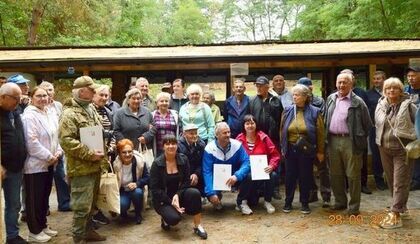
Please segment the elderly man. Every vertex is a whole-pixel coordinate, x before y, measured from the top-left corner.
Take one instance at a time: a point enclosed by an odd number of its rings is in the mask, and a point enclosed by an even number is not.
[[[231,177],[226,181],[226,185],[230,187],[235,185],[239,185],[239,192],[236,200],[237,204],[236,209],[247,215],[252,214],[252,211],[248,205],[247,200],[247,194],[249,191],[251,180],[250,175],[250,164],[249,157],[239,141],[230,138],[230,130],[229,125],[225,122],[221,122],[216,125],[215,134],[216,132],[216,140],[209,142],[205,148],[203,159],[203,176],[205,185],[204,188],[205,194],[216,210],[220,210],[223,208],[221,201],[222,196],[220,191],[216,191],[213,187],[214,171],[214,165],[221,164],[230,164],[232,167]]]
[[[371,150],[372,156],[372,165],[374,177],[377,189],[382,191],[388,188],[385,182],[383,176],[383,169],[381,160],[378,146],[375,141],[376,137],[376,129],[374,126],[369,133],[369,145]],[[375,126],[375,112],[378,102],[379,98],[383,95],[382,92],[384,82],[386,78],[385,72],[381,71],[375,71],[372,82],[374,86],[369,90],[367,92],[368,103],[367,104],[372,121]]]
[[[22,92],[18,85],[11,83],[5,83],[0,89],[1,142],[1,167],[6,171],[3,172],[2,183],[4,193],[5,207],[5,214],[4,216],[6,228],[7,243],[27,243],[24,239],[19,236],[19,231],[18,218],[21,205],[20,197],[22,181],[22,171],[27,154],[26,144],[25,142],[23,126],[20,115],[16,109],[21,99]]]
[[[256,79],[255,84],[257,91],[257,95],[251,98],[249,104],[249,114],[251,114],[255,117],[256,121],[255,121],[259,128],[261,130],[268,135],[273,142],[275,146],[279,148],[280,126],[281,115],[283,111],[283,107],[281,102],[279,98],[269,93],[269,82],[267,78],[263,76],[261,76]],[[279,191],[280,177],[283,173],[284,167],[282,163],[275,174],[275,185],[273,194],[273,198],[278,199],[282,199]]]
[[[10,76],[7,81],[8,82],[14,83],[18,85],[21,90],[22,94],[21,99],[17,108],[17,111],[21,114],[23,113],[24,109],[28,106],[30,102],[29,93],[29,80],[25,78],[21,75],[19,74],[15,74],[17,75]]]
[[[420,105],[420,66],[410,66],[407,70],[407,78],[409,85],[405,87],[405,92],[409,93],[412,98],[412,99],[419,109]],[[416,159],[414,163],[414,168],[412,180],[410,188],[410,190],[414,191],[415,190],[420,190],[420,159]]]
[[[54,168],[54,180],[56,188],[57,197],[58,205],[58,211],[70,211],[70,195],[69,186],[65,179],[66,177],[64,167],[64,160],[62,155],[58,161],[57,165]],[[49,97],[48,106],[49,111],[55,113],[60,118],[62,111],[62,104],[59,102],[54,100],[55,90],[53,84],[44,80],[39,86],[40,87],[46,90]]]
[[[329,207],[331,196],[331,192],[329,172],[329,168],[327,163],[321,162],[316,158],[314,164],[317,168],[319,174],[320,182],[320,188],[321,194],[323,201],[322,207],[325,208]],[[325,106],[325,102],[323,98],[316,96],[312,94],[311,104],[316,107],[320,109],[321,114],[325,113],[324,112]],[[309,202],[314,202],[318,201],[318,188],[315,181],[315,176],[312,180],[312,185],[309,197]],[[307,77],[303,77],[298,80],[297,84],[301,84],[307,86],[312,92],[313,88],[312,80]]]
[[[95,126],[101,126],[101,120],[94,107],[91,103],[97,87],[90,76],[81,76],[74,81],[72,91],[73,97],[69,102],[64,105],[64,110],[59,123],[59,138],[61,146],[65,152],[68,166],[67,170],[71,186],[71,205],[73,212],[73,224],[72,229],[74,243],[83,243],[87,241],[103,241],[107,239],[93,230],[91,219],[96,201],[99,188],[99,182],[102,169],[107,165],[107,160],[105,154],[106,150],[95,150],[89,149],[87,145],[81,143],[80,132],[80,128]]]
[[[233,82],[233,95],[226,100],[224,104],[223,116],[226,121],[231,129],[231,137],[236,138],[242,131],[243,120],[244,116],[248,113],[249,107],[249,97],[245,94],[246,88],[243,80],[238,79]]]
[[[360,206],[362,154],[367,149],[367,138],[369,131],[372,127],[372,123],[370,119],[367,107],[361,98],[356,95],[352,92],[353,83],[351,74],[346,73],[342,73],[337,76],[336,85],[338,91],[328,96],[326,104],[325,117],[330,165],[331,185],[333,193],[335,197],[335,205],[331,208],[334,210],[343,210],[348,208],[348,215],[358,215]],[[348,189],[350,196],[350,202],[347,201],[346,188],[345,180],[347,176],[348,182]]]
[[[140,77],[136,82],[136,89],[137,87],[140,91],[142,96],[143,102],[142,100],[142,105],[146,107],[151,111],[153,111],[156,109],[156,105],[155,102],[149,94],[149,83],[147,79],[143,77]]]
[[[285,86],[285,83],[284,76],[279,74],[277,75],[275,75],[272,80],[273,91],[277,94],[281,101],[283,108],[292,105],[293,101],[293,99],[292,95],[287,89]]]

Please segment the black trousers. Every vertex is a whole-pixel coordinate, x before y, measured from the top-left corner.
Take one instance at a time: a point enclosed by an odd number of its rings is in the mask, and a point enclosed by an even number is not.
[[[202,210],[201,195],[199,190],[195,188],[188,188],[179,196],[180,206],[185,208],[186,214],[191,215],[195,215],[201,213]],[[181,214],[171,205],[161,205],[156,211],[163,219],[169,225],[173,226],[179,223],[181,219]]]
[[[24,174],[24,178],[26,194],[25,202],[26,204],[26,212],[27,224],[30,232],[34,234],[39,234],[43,229],[47,227],[47,216],[49,195],[51,191],[52,185],[53,175],[53,171],[49,170],[48,172],[44,172],[31,174]]]

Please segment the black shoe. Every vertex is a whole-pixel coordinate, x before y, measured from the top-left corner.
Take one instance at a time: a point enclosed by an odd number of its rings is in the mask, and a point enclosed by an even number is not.
[[[61,212],[67,212],[72,211],[71,208],[59,208],[58,211]]]
[[[319,201],[318,200],[318,196],[317,191],[311,191],[309,195],[309,196],[308,202],[310,203]]]
[[[386,184],[382,181],[383,182],[377,182],[376,185],[377,189],[383,191],[387,189],[388,188]]]
[[[274,190],[273,193],[273,198],[277,200],[281,200],[281,198],[282,198],[280,193],[279,190]]]
[[[98,213],[93,216],[92,219],[95,223],[98,223],[103,225],[107,225],[111,222],[110,221],[99,209]]]
[[[6,244],[24,244],[28,243],[27,241],[20,236],[18,236],[14,238],[6,241]]]
[[[308,204],[302,204],[301,211],[301,213],[305,214],[309,214],[311,213],[311,209],[310,209]]]
[[[142,223],[142,216],[137,216],[139,217],[135,217],[135,223],[138,225]]]
[[[352,216],[350,215],[357,216],[361,213],[360,212],[359,210],[348,210],[347,215]]]
[[[165,222],[162,218],[161,221],[161,228],[165,231],[169,231],[170,229],[170,225],[166,223]]]
[[[362,186],[361,192],[365,193],[366,194],[372,194],[372,191],[366,186]]]
[[[334,205],[330,207],[330,210],[337,211],[339,211],[347,209],[347,207],[346,206]]]
[[[207,233],[202,226],[198,226],[200,227],[194,228],[194,233],[202,239],[207,239]]]
[[[412,183],[410,187],[410,191],[420,190],[420,184],[416,183]]]
[[[293,209],[292,204],[288,204],[286,203],[283,208],[282,210],[284,211],[282,212],[289,213],[293,210],[291,209]]]
[[[330,206],[330,200],[324,200],[322,206],[322,208],[329,208]]]

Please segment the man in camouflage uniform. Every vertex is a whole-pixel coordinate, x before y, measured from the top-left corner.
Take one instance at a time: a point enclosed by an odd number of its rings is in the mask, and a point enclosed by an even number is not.
[[[80,128],[101,125],[100,117],[91,103],[94,93],[94,89],[98,87],[89,76],[82,76],[75,80],[73,86],[73,98],[64,105],[64,109],[60,119],[59,130],[59,135],[60,143],[65,153],[67,161],[67,172],[70,179],[71,191],[71,207],[74,213],[72,230],[73,234],[73,239],[75,243],[84,243],[87,241],[103,241],[107,238],[100,235],[93,230],[93,226],[91,220],[97,198],[101,171],[107,164],[107,160],[104,154],[105,150],[101,151],[95,151],[91,150],[80,141]]]

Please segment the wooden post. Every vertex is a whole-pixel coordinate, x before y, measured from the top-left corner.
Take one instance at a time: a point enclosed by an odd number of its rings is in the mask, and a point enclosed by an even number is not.
[[[129,77],[123,72],[113,72],[111,73],[112,85],[112,99],[116,101],[121,104],[124,99],[126,91],[128,90],[130,83],[129,85],[130,82],[127,77]]]
[[[373,79],[374,75],[374,72],[375,74],[377,68],[376,64],[369,64],[369,74],[367,78],[368,78],[367,87],[367,89],[370,89],[372,87],[372,83],[371,83]]]

